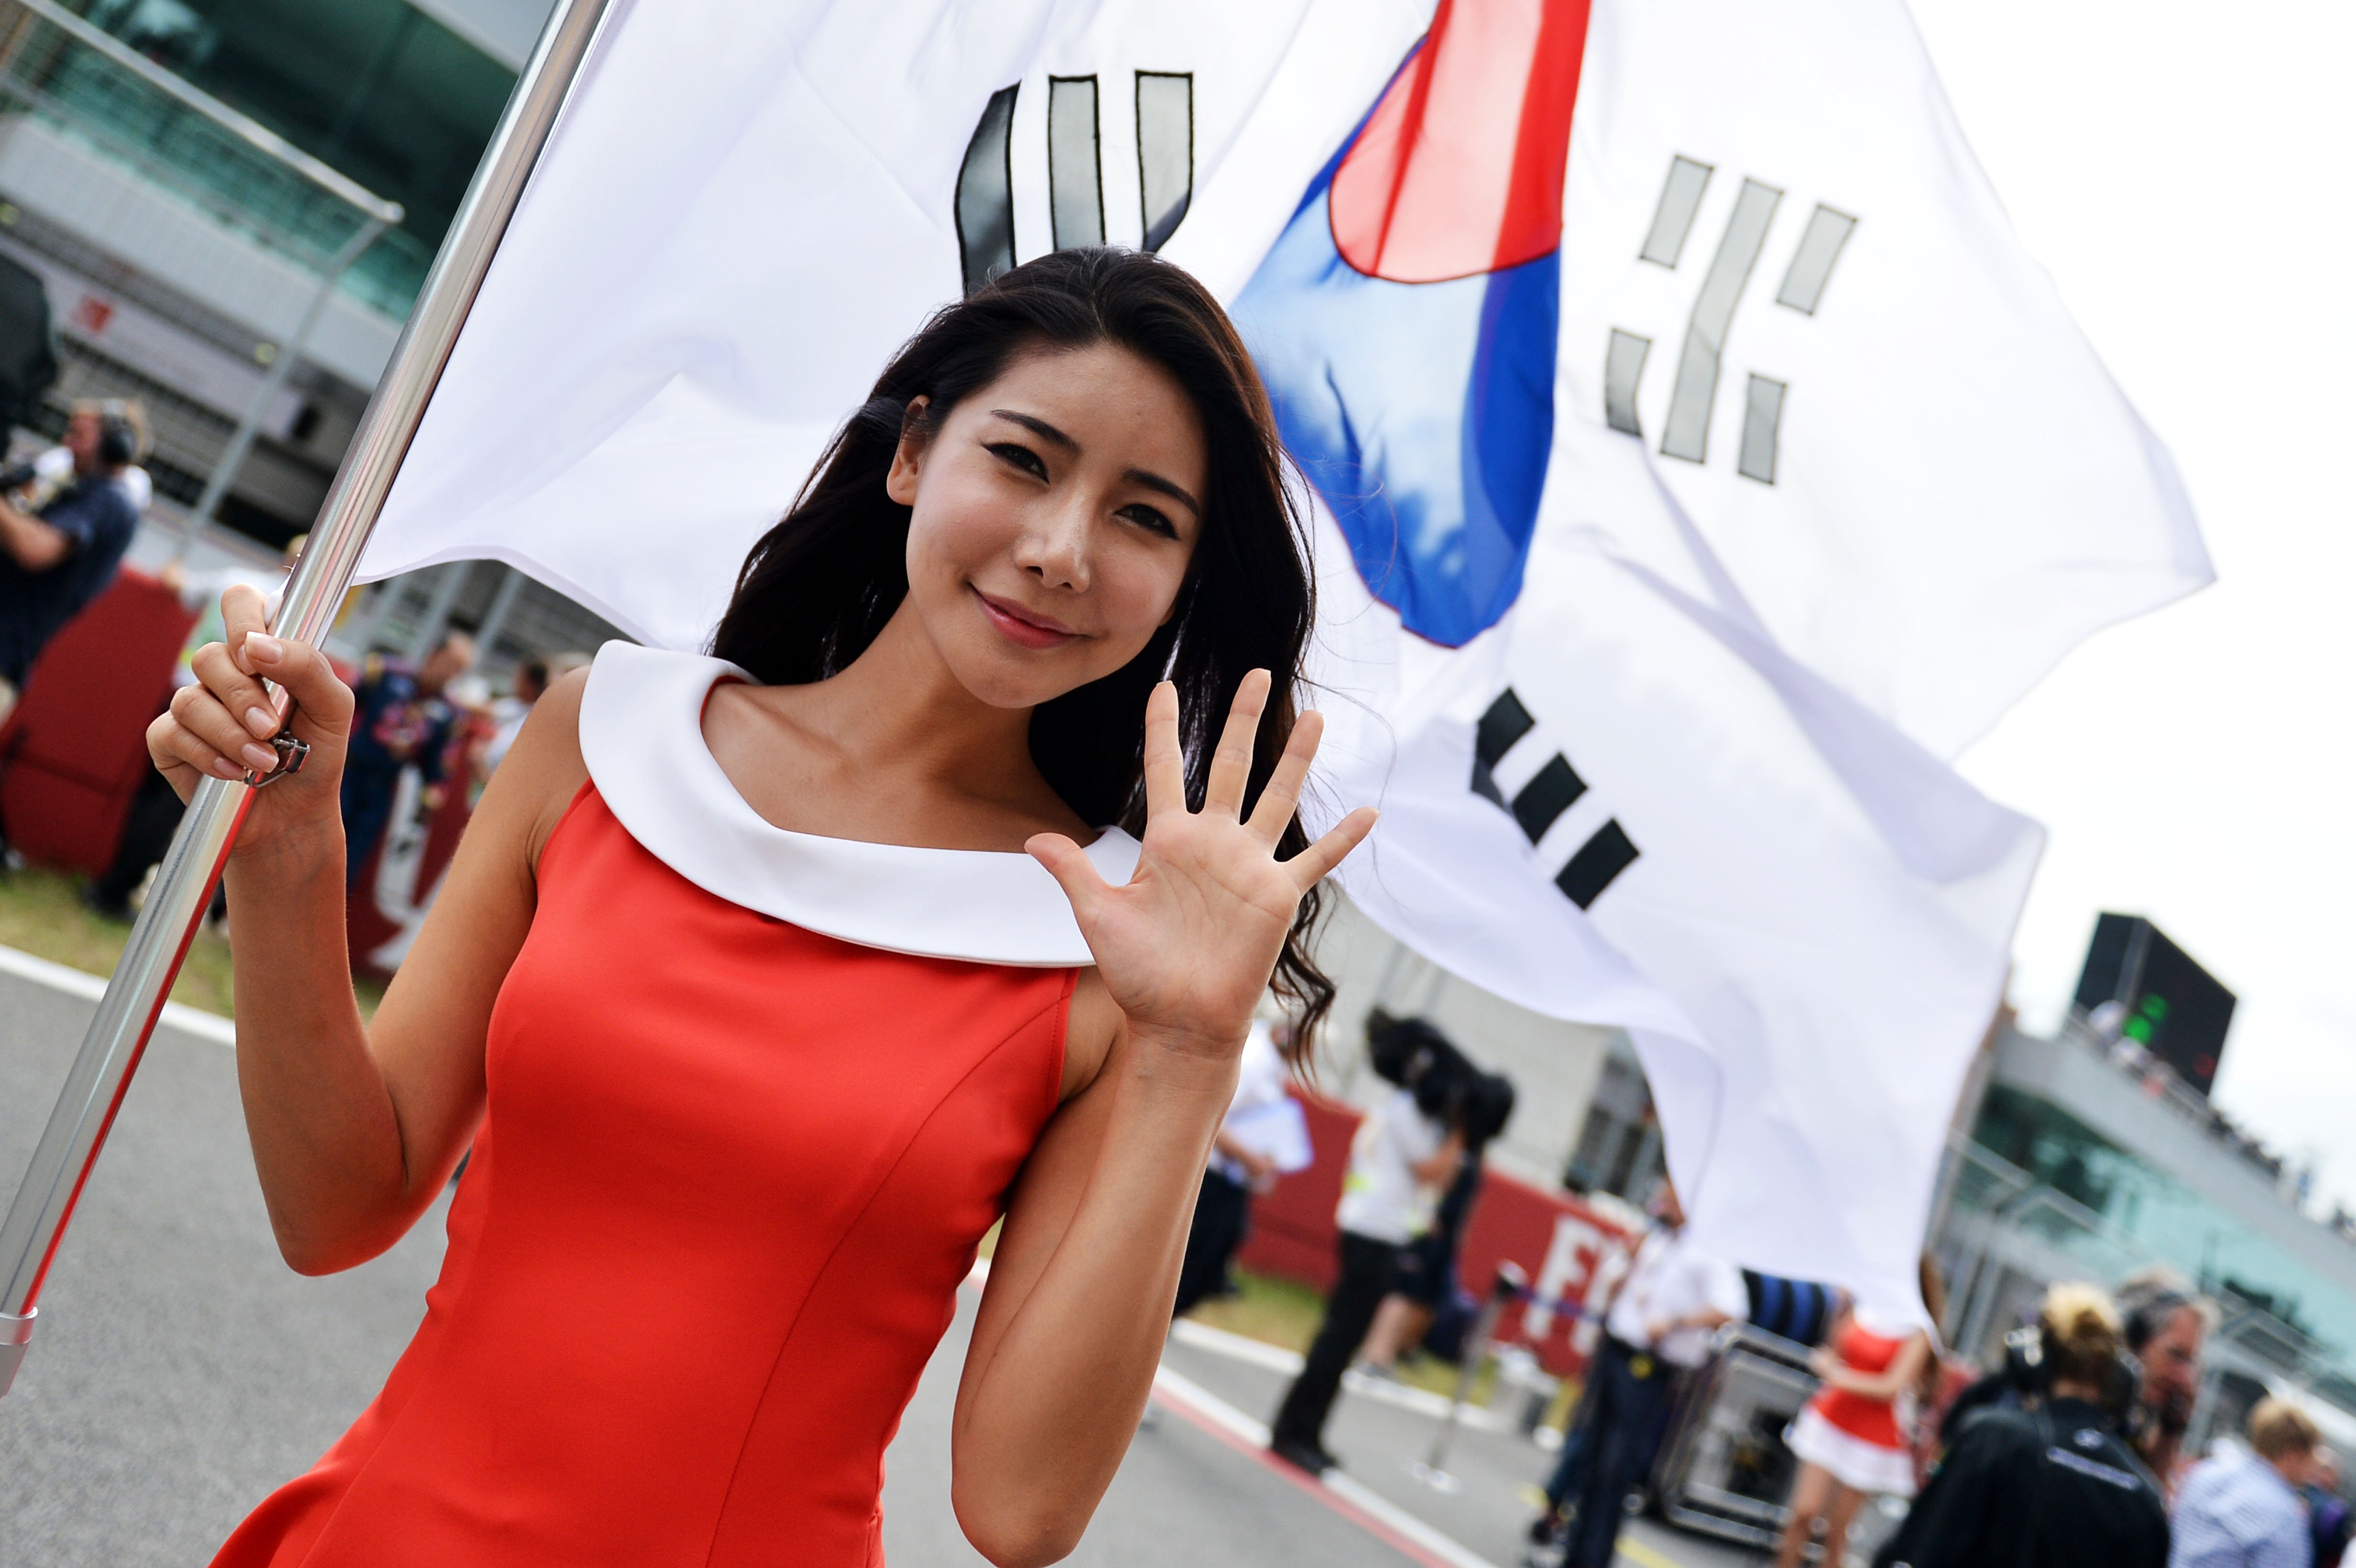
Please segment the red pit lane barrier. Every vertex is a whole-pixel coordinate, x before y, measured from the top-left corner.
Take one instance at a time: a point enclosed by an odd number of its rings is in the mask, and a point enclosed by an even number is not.
[[[131,803],[151,770],[145,733],[171,694],[173,670],[198,619],[168,588],[144,573],[125,568],[110,587],[57,634],[31,671],[19,702],[0,732],[0,816],[11,846],[34,861],[94,875],[105,870],[113,856]]]

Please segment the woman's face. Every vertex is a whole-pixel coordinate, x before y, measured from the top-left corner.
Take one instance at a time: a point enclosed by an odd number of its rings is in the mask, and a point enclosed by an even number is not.
[[[903,442],[885,482],[889,495],[913,510],[907,549],[910,607],[958,680],[981,701],[1001,708],[1031,708],[1118,670],[1137,656],[1172,613],[1201,528],[1207,455],[1199,419],[1190,400],[1168,372],[1125,348],[1102,344],[1084,349],[1025,353],[994,381],[963,399],[928,439]]]

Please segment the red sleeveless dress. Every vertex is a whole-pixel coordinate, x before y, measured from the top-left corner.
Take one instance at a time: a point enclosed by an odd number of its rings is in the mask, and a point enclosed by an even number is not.
[[[445,1568],[654,1568],[786,1563],[852,1568],[879,1563],[881,1459],[1006,1189],[1058,1102],[1066,1017],[1077,970],[901,954],[837,939],[716,896],[655,857],[610,810],[594,774],[541,853],[537,916],[497,1001],[487,1038],[487,1114],[449,1214],[447,1256],[421,1328],[377,1399],[312,1470],[270,1497],[220,1550],[215,1568],[419,1564]]]
[[[1917,1487],[1910,1439],[1901,1424],[1899,1404],[1910,1395],[1882,1402],[1826,1383],[1811,1398],[1786,1431],[1786,1444],[1797,1457],[1827,1469],[1840,1483],[1860,1491],[1912,1498]],[[1859,1373],[1872,1375],[1886,1372],[1918,1330],[1900,1325],[1870,1325],[1853,1314],[1842,1327],[1833,1347],[1842,1362]]]
[[[1813,1397],[1811,1403],[1829,1424],[1852,1436],[1877,1446],[1895,1450],[1906,1447],[1906,1440],[1899,1426],[1894,1402],[1875,1400],[1828,1384]],[[1852,1317],[1837,1339],[1835,1349],[1841,1360],[1858,1374],[1876,1375],[1885,1372],[1906,1344],[1906,1338],[1875,1333]]]

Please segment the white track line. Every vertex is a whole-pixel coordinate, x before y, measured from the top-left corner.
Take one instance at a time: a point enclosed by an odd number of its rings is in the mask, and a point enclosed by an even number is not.
[[[1290,1377],[1299,1374],[1303,1360],[1301,1354],[1186,1318],[1180,1318],[1173,1324],[1172,1338],[1191,1348],[1257,1366]],[[1451,1403],[1446,1395],[1366,1374],[1354,1368],[1345,1373],[1343,1385],[1350,1393],[1437,1419],[1446,1415]],[[1496,1433],[1509,1430],[1511,1423],[1504,1416],[1483,1406],[1467,1404],[1457,1407],[1459,1424],[1468,1429]]]
[[[1337,1469],[1314,1479],[1269,1454],[1269,1428],[1165,1364],[1156,1371],[1153,1391],[1156,1399],[1227,1437],[1233,1447],[1427,1564],[1427,1568],[1498,1568],[1494,1564]],[[1297,1373],[1302,1359],[1296,1353],[1180,1318],[1173,1326],[1173,1336],[1184,1343],[1280,1371]],[[965,1284],[978,1290],[987,1284],[990,1260],[978,1259]],[[1372,1392],[1422,1393],[1366,1380]],[[1443,1410],[1446,1402],[1424,1392],[1423,1396]]]
[[[0,974],[24,979],[79,998],[94,1001],[102,997],[107,983],[105,979],[7,946],[0,946]],[[177,1003],[166,1002],[160,1020],[163,1025],[225,1046],[235,1045],[234,1025],[231,1019]]]
[[[1330,1494],[1341,1512],[1359,1514],[1381,1528],[1376,1532],[1393,1539],[1392,1544],[1421,1549],[1414,1554],[1445,1568],[1497,1568],[1494,1564],[1340,1470],[1329,1470],[1308,1490]],[[1229,1434],[1266,1467],[1290,1478],[1302,1475],[1267,1453],[1269,1428],[1166,1365],[1155,1373],[1155,1397]]]

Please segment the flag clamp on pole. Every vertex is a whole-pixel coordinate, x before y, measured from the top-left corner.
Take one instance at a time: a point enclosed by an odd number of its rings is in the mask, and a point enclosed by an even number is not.
[[[288,586],[273,631],[278,636],[316,645],[332,624],[365,545],[521,196],[607,9],[609,0],[559,0],[503,114],[347,453]],[[0,1230],[0,1396],[7,1392],[31,1338],[39,1292],[64,1231],[212,896],[255,784],[209,778],[198,784]],[[301,763],[283,744],[280,777]]]

